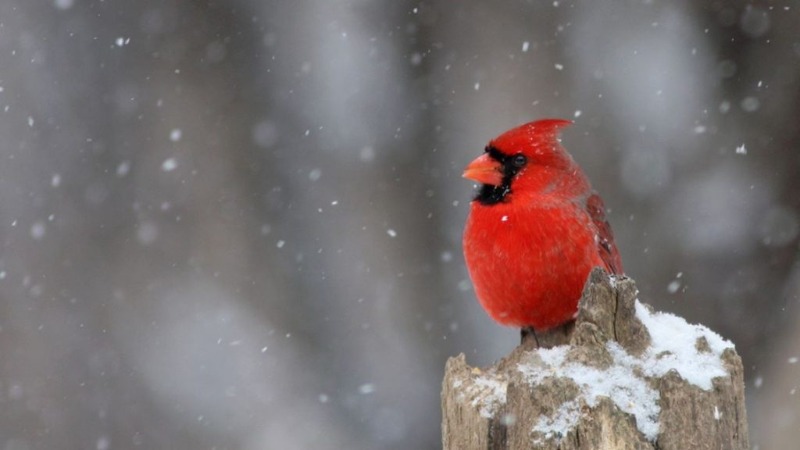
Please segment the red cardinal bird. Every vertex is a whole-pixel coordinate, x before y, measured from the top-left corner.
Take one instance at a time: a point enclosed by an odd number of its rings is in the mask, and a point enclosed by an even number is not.
[[[525,124],[510,130],[489,142],[483,154],[468,165],[462,176],[482,184],[471,205],[463,238],[463,246],[466,263],[480,303],[493,319],[504,325],[545,330],[561,325],[574,319],[585,282],[591,270],[598,266],[613,274],[622,274],[623,268],[610,226],[606,219],[603,201],[592,189],[587,177],[558,141],[559,130],[572,122],[567,120],[547,119]]]

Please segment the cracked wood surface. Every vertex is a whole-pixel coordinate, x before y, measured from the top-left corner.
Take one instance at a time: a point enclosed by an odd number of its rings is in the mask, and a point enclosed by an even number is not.
[[[613,279],[598,268],[590,276],[580,303],[577,321],[563,327],[543,333],[523,329],[522,343],[507,356],[489,368],[469,367],[463,354],[447,360],[441,398],[443,414],[442,430],[444,450],[557,449],[567,450],[590,449],[658,449],[662,450],[715,449],[749,449],[745,407],[742,362],[733,349],[723,350],[721,358],[727,376],[713,378],[713,388],[704,390],[687,382],[674,370],[658,378],[646,377],[649,386],[658,393],[658,433],[655,439],[647,439],[637,426],[635,417],[623,411],[609,397],[601,397],[591,406],[580,396],[579,387],[570,377],[546,376],[537,384],[531,384],[518,368],[539,358],[539,349],[568,344],[567,360],[604,371],[615,363],[605,344],[611,341],[618,343],[629,355],[642,355],[650,345],[651,338],[647,329],[636,316],[635,303],[638,291],[633,281],[626,278]],[[580,418],[562,434],[546,435],[533,429],[543,420],[555,423],[566,412]],[[698,352],[712,351],[704,337],[694,344]]]

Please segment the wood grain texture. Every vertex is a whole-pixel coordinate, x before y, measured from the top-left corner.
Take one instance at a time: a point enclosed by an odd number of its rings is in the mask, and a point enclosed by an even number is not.
[[[640,375],[646,384],[657,393],[658,433],[656,439],[648,439],[640,430],[633,415],[624,412],[612,398],[599,396],[594,402],[587,401],[576,381],[568,376],[541,374],[534,384],[519,367],[542,367],[543,349],[566,344],[566,362],[611,373],[616,361],[609,351],[609,342],[616,342],[630,355],[642,355],[652,343],[648,330],[636,316],[635,302],[638,291],[633,281],[626,278],[613,279],[597,268],[590,276],[580,303],[577,321],[565,327],[544,333],[523,333],[523,343],[504,358],[489,368],[469,367],[463,354],[449,359],[446,365],[442,394],[442,427],[443,449],[450,450],[550,449],[554,450],[603,449],[657,449],[662,450],[717,449],[745,450],[749,448],[745,407],[742,361],[731,347],[723,351],[720,358],[727,375],[714,378],[711,389],[705,390],[686,381],[674,369],[659,377]],[[562,432],[542,432],[537,424],[562,422],[567,415],[575,422],[564,426]],[[708,341],[701,337],[695,344],[698,353],[711,353]]]

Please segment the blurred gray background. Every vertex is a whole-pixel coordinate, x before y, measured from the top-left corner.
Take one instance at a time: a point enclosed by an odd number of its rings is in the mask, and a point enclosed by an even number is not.
[[[5,0],[0,7],[0,449],[439,449],[439,391],[445,358],[464,352],[471,364],[488,365],[517,344],[518,332],[495,325],[476,304],[464,266],[459,239],[474,186],[460,178],[461,170],[496,134],[526,121],[550,116],[574,119],[563,140],[604,197],[628,273],[638,281],[641,300],[709,326],[734,342],[745,361],[752,443],[762,449],[792,448],[800,438],[800,238],[800,6],[796,2],[650,1],[444,2],[351,1]]]

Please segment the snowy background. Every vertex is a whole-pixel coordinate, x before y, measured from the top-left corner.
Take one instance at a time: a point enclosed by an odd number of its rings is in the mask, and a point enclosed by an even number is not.
[[[800,437],[800,5],[795,2],[533,1],[496,2],[100,0],[5,0],[0,7],[0,450],[69,448],[276,449],[434,449],[440,447],[439,391],[445,358],[465,351],[469,363],[486,365],[509,352],[518,341],[518,331],[495,326],[475,302],[461,254],[460,235],[473,188],[459,174],[490,138],[513,126],[540,117],[573,118],[577,123],[564,132],[564,142],[603,194],[628,273],[638,281],[642,300],[706,325],[735,342],[745,362],[752,442],[763,449],[790,448]]]

